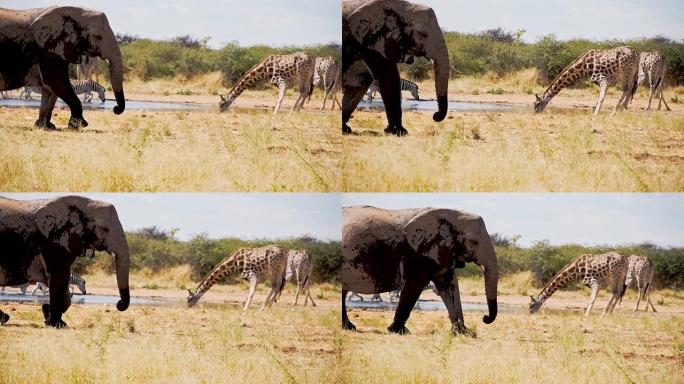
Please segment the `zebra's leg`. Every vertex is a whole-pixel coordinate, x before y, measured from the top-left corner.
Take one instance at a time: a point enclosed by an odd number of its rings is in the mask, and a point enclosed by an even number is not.
[[[600,79],[599,85],[600,89],[599,96],[596,107],[593,115],[595,116],[599,113],[604,100],[608,84],[606,79],[602,79],[601,81]]]
[[[284,81],[282,81],[278,83],[279,92],[278,97],[278,98],[273,114],[274,115],[276,115],[282,103],[285,93],[287,85]]]
[[[88,123],[84,120],[81,102],[71,85],[68,70],[68,66],[54,59],[48,57],[40,60],[41,77],[45,86],[53,93],[64,101],[68,105],[71,112],[71,116],[69,121],[68,128],[73,129],[78,129],[81,127],[87,127]]]

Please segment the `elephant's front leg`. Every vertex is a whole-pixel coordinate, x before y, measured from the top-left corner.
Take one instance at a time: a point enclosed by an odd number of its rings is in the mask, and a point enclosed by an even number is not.
[[[57,96],[48,90],[44,88],[41,97],[41,102],[39,110],[39,117],[34,126],[38,128],[49,130],[54,130],[56,129],[55,125],[51,122],[52,113],[57,99]]]
[[[404,334],[408,334],[409,330],[404,326],[411,313],[424,288],[430,282],[429,274],[426,267],[413,262],[412,265],[405,265],[404,269],[405,273],[405,283],[401,290],[398,305],[395,314],[393,322],[388,328],[389,332]]]
[[[344,289],[342,289],[342,328],[346,330],[354,330],[355,332],[356,328],[355,325],[350,321],[347,313],[346,302],[346,298],[348,291]]]
[[[400,75],[398,69],[397,64],[388,60],[377,54],[372,54],[365,60],[372,72],[374,78],[378,80],[379,88],[383,101],[388,122],[385,133],[392,134],[399,136],[404,136],[408,134],[407,130],[403,128],[402,121],[400,79]]]
[[[458,281],[453,278],[453,271],[449,271],[443,275],[433,279],[435,286],[447,309],[452,326],[452,331],[460,334],[468,333],[468,329],[465,327],[458,283]]]
[[[68,268],[65,270],[61,270],[50,273],[49,280],[49,286],[50,304],[43,304],[43,311],[45,318],[46,325],[58,328],[66,327],[67,325],[61,318],[63,313],[69,308],[71,302],[68,288],[70,272]]]
[[[83,111],[81,102],[71,86],[68,70],[68,65],[60,58],[47,57],[41,60],[40,67],[42,77],[44,85],[48,87],[55,95],[63,100],[69,107],[71,112],[71,116],[69,121],[68,128],[73,129],[78,129],[81,127],[87,127],[88,123],[83,119]]]
[[[8,322],[10,318],[10,316],[2,311],[0,309],[0,325],[2,325]]]

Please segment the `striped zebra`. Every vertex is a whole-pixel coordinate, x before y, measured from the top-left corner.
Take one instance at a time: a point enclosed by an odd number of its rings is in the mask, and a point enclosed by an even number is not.
[[[103,102],[105,102],[105,88],[93,80],[76,80],[72,79],[71,82],[72,87],[77,95],[84,94],[83,101],[90,103],[92,100],[92,92],[97,92],[99,99]],[[30,100],[34,98],[30,95],[33,93],[42,94],[42,86],[37,85],[35,86],[25,86],[20,96],[20,99],[25,99]]]
[[[70,290],[73,295],[74,290],[72,286],[77,286],[79,290],[83,295],[87,294],[86,287],[86,281],[81,277],[77,275],[72,273],[70,276],[69,283]],[[38,290],[42,291],[43,295],[47,295],[49,290],[46,282],[40,281],[35,281],[36,286],[30,295],[35,295]],[[28,287],[31,283],[26,283],[13,287],[20,289],[22,294],[26,294]],[[3,287],[0,290],[0,294],[4,294],[5,288],[7,287]]]
[[[417,84],[405,79],[400,79],[400,87],[401,91],[409,91],[415,100],[420,100]],[[371,102],[375,97],[375,93],[379,91],[379,85],[377,81],[373,81],[366,94],[366,101]]]

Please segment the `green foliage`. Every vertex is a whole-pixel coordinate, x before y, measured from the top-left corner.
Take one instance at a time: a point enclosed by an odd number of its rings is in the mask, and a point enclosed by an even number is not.
[[[339,241],[321,241],[308,236],[298,238],[245,240],[234,238],[211,239],[205,234],[198,235],[188,241],[181,241],[174,239],[174,233],[178,230],[165,231],[154,228],[144,228],[137,231],[127,233],[132,270],[139,270],[145,267],[154,271],[183,264],[191,265],[194,279],[198,280],[205,276],[217,264],[241,247],[258,247],[271,244],[275,244],[287,249],[305,249],[313,256],[314,264],[312,279],[317,282],[335,282],[339,280],[339,272],[342,259],[341,252],[341,246]],[[73,267],[75,273],[83,273],[88,265],[92,265],[110,273],[114,273],[114,265],[113,258],[105,253],[99,252],[94,260],[79,258]]]
[[[668,64],[668,85],[684,84],[684,42],[671,40],[661,36],[628,40],[617,40],[595,41],[580,39],[560,41],[553,35],[542,36],[535,43],[525,43],[521,41],[524,30],[509,32],[499,28],[476,33],[446,32],[444,36],[450,54],[451,76],[477,76],[490,72],[502,75],[532,67],[538,68],[540,72],[540,82],[547,83],[554,79],[568,64],[590,49],[607,49],[627,44],[638,52],[659,50],[665,56]],[[422,71],[424,63],[416,61],[414,65],[406,67],[405,72],[410,76],[417,70],[411,67],[418,66]]]
[[[433,67],[431,61],[423,57],[417,57],[411,65],[406,65],[406,68],[404,70],[410,80],[419,81],[424,80],[430,77],[430,73]]]
[[[274,54],[285,54],[302,51],[315,56],[332,56],[341,61],[341,47],[334,43],[322,45],[273,47],[262,45],[242,47],[236,42],[227,43],[220,49],[212,49],[207,46],[209,38],[197,39],[190,36],[182,36],[167,40],[142,39],[129,36],[122,36],[120,46],[125,70],[127,75],[146,80],[157,78],[168,78],[179,76],[190,78],[199,75],[217,71],[223,72],[227,84],[231,84],[236,81],[249,69],[267,56]]]

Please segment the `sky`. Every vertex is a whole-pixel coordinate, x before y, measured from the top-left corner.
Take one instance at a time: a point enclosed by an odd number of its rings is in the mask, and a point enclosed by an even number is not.
[[[684,39],[684,0],[547,0],[543,1],[535,0],[416,0],[416,2],[430,6],[434,9],[442,29],[449,31],[471,32],[500,27],[512,31],[523,29],[527,31],[522,40],[533,42],[540,36],[554,33],[559,39],[581,38],[598,39],[624,39],[638,37],[651,37],[662,34],[676,40]]]
[[[497,232],[507,236],[520,235],[519,245],[530,246],[534,241],[546,240],[555,245],[572,243],[586,245],[617,245],[649,242],[662,246],[684,246],[684,194],[632,193],[613,194],[608,193],[421,193],[369,194],[345,194],[342,199],[344,205],[369,205],[389,209],[432,207],[461,209],[480,215],[484,220],[489,234]]]
[[[138,0],[121,0],[113,1],[91,0],[64,1],[59,0],[0,0],[0,7],[19,9],[42,7],[57,5],[77,5],[105,12],[115,33],[122,33],[157,39],[165,39],[188,34],[198,38],[210,36],[209,46],[219,48],[224,44],[231,41],[237,41],[243,46],[259,44],[276,45],[305,45],[334,42],[341,42],[341,8],[339,0]]]
[[[310,235],[321,240],[339,240],[341,236],[340,196],[336,194],[306,193],[293,194],[287,193],[79,193],[78,195],[108,202],[114,204],[125,231],[154,226],[167,230],[174,228],[180,229],[176,236],[180,240],[188,240],[198,234],[205,233],[211,238],[237,237],[245,239],[298,237],[304,235]],[[42,199],[66,194],[48,193],[2,193],[1,196],[17,199]]]

